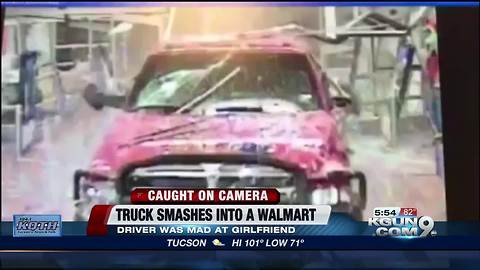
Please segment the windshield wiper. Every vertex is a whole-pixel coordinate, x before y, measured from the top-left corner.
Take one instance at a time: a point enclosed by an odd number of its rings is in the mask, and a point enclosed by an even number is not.
[[[165,139],[170,137],[175,136],[202,131],[202,130],[195,127],[198,124],[207,121],[207,118],[198,120],[175,126],[169,128],[161,129],[145,134],[134,137],[130,142],[121,144],[117,147],[122,148],[128,147],[150,141]],[[183,129],[190,127],[192,129],[185,130]]]
[[[226,75],[223,79],[218,82],[212,87],[208,89],[200,95],[188,102],[175,112],[178,113],[183,113],[204,100],[210,96],[214,93],[223,85],[235,76],[241,71],[241,67],[236,67],[233,71]]]
[[[153,105],[138,106],[133,109],[133,111],[136,111],[144,109],[160,109],[168,113],[173,112],[177,110],[178,110],[179,106],[171,105],[155,105],[157,104]]]
[[[182,129],[187,127],[191,127],[203,122],[204,122],[208,119],[200,119],[194,121],[164,129],[157,130],[153,132],[141,135],[134,137],[134,141],[135,140],[143,139],[155,136],[161,135],[172,132],[178,131]]]

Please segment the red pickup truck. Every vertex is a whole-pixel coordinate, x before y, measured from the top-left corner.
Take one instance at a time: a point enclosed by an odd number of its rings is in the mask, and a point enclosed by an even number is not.
[[[293,36],[277,34],[266,36],[236,36],[222,40],[170,42],[147,59],[132,88],[126,96],[109,97],[99,93],[94,85],[90,85],[85,92],[86,101],[96,109],[108,106],[122,108],[87,170],[77,170],[74,180],[77,220],[87,219],[92,205],[99,204],[129,203],[129,192],[136,187],[197,188],[244,188],[265,187],[279,189],[282,204],[329,204],[334,211],[345,212],[360,220],[366,203],[366,181],[364,175],[350,168],[348,155],[332,112],[337,103],[329,95],[326,75],[314,59],[310,48]]]

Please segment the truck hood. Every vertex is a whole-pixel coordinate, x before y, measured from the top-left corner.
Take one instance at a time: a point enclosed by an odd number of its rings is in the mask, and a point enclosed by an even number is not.
[[[321,111],[290,114],[236,113],[212,116],[183,115],[179,114],[165,115],[146,113],[123,113],[117,118],[92,162],[90,170],[113,178],[129,165],[163,157],[176,155],[180,156],[191,155],[199,156],[206,155],[262,155],[312,173],[318,173],[327,163],[342,168],[348,166],[348,159],[345,153],[345,148],[338,134],[335,121],[330,114]]]

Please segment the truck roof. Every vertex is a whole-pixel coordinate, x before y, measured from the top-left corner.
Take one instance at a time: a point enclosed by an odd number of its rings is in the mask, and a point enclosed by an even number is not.
[[[186,37],[179,39],[166,42],[160,47],[158,53],[162,53],[204,50],[213,51],[237,50],[246,51],[254,51],[276,53],[290,53],[307,54],[311,52],[306,42],[287,34],[263,34],[259,35],[243,34],[236,34],[234,35],[230,35],[214,36],[210,35],[206,36],[200,36]]]

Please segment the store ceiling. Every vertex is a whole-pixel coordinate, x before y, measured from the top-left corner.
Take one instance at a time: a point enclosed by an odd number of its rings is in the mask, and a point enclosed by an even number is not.
[[[24,23],[64,21],[68,17],[69,20],[76,21],[85,21],[89,20],[102,21],[108,21],[112,18],[116,21],[120,21],[143,24],[158,25],[169,13],[169,8],[143,7],[137,8],[68,8],[64,9],[46,8],[12,8],[6,10],[6,18],[7,24],[10,22]]]

